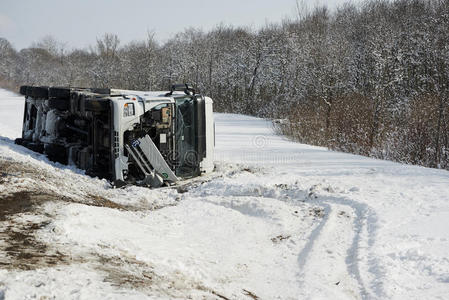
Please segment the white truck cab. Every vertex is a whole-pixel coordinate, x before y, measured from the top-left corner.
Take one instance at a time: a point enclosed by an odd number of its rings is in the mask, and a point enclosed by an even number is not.
[[[73,164],[91,175],[106,178],[112,181],[118,186],[128,183],[145,185],[153,187],[174,183],[181,179],[198,176],[213,170],[214,140],[213,100],[197,93],[190,85],[173,85],[170,91],[151,92],[113,89],[42,87],[21,86],[21,93],[26,96],[22,136],[16,143],[45,154],[52,160],[65,164]]]

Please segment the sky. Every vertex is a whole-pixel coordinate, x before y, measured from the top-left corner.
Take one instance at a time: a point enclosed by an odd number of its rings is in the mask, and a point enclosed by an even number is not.
[[[296,18],[296,0],[173,0],[42,0],[0,0],[0,37],[6,38],[17,49],[25,48],[45,37],[50,35],[70,48],[84,48],[95,44],[96,39],[107,33],[113,33],[118,35],[122,44],[135,40],[142,40],[146,38],[148,32],[152,32],[157,41],[162,43],[187,28],[191,27],[207,31],[212,29],[219,24],[238,26],[247,26],[257,29],[268,23],[278,23],[287,18]],[[332,9],[348,1],[346,0],[297,0],[305,2],[307,7],[312,8],[317,5],[326,5]]]

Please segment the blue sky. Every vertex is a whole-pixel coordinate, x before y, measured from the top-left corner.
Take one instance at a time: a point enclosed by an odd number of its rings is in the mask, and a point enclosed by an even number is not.
[[[95,43],[96,38],[106,33],[114,33],[118,35],[122,43],[144,39],[148,31],[152,31],[158,41],[163,42],[175,34],[190,26],[208,31],[220,23],[238,26],[251,26],[256,29],[267,23],[279,22],[286,18],[294,18],[296,14],[296,0],[228,0],[224,1],[212,0],[164,0],[76,0],[41,0],[37,1],[15,0],[0,0],[0,37],[5,37],[18,49],[24,48],[47,35],[51,35],[61,42],[65,42],[68,48],[77,47],[86,47]],[[329,1],[313,0],[303,0],[307,6],[312,8],[318,4],[326,4],[331,8],[343,4],[346,0],[333,0]]]

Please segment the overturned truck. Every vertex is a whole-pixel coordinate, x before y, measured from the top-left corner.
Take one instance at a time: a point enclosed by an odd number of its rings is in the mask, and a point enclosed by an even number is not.
[[[22,138],[15,139],[17,143],[37,152],[44,153],[50,160],[65,164],[74,165],[90,175],[108,179],[116,185],[135,184],[156,187],[177,182],[178,180],[197,176],[213,170],[214,130],[212,99],[196,93],[190,85],[174,85],[169,92],[150,92],[113,89],[21,86],[20,93],[26,97],[24,112]]]

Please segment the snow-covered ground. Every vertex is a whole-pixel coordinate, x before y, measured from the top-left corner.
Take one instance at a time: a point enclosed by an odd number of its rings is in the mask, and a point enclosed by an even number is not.
[[[13,299],[71,299],[127,298],[260,299],[448,299],[449,289],[449,172],[400,164],[330,151],[326,149],[291,142],[273,134],[270,123],[260,119],[238,115],[216,114],[216,172],[181,189],[165,188],[154,190],[138,187],[112,190],[106,181],[85,176],[82,171],[50,162],[45,157],[15,145],[12,140],[20,135],[23,107],[23,98],[0,89],[0,298]]]

